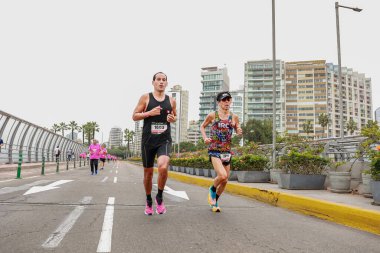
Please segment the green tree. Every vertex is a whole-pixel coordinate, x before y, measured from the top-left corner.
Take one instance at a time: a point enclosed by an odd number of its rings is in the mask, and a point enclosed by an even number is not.
[[[196,151],[196,145],[195,147],[194,143],[190,142],[181,142],[180,145],[180,152],[191,152]]]
[[[350,118],[346,125],[346,128],[347,130],[350,134],[351,136],[354,132],[354,131],[358,129],[357,124],[353,119],[354,118]]]
[[[66,123],[63,122],[59,123],[59,129],[57,130],[62,131],[62,136],[64,136],[64,132],[65,130],[69,130],[68,125]]]
[[[313,126],[311,122],[311,120],[307,120],[302,126],[303,130],[307,135],[309,138],[309,134],[313,132]]]
[[[74,139],[74,131],[78,130],[77,131],[81,128],[80,127],[75,121],[70,121],[68,125],[67,125],[69,129],[70,131],[71,129],[71,137],[73,141]]]
[[[207,146],[204,142],[203,138],[200,138],[197,143],[196,146],[196,150],[198,151],[203,150],[207,148]]]
[[[272,143],[273,134],[272,131],[272,120],[270,119],[261,120],[253,119],[249,119],[246,123],[246,124],[242,126],[244,142],[246,143],[249,142],[255,142],[263,144],[268,144]]]
[[[92,121],[93,122],[89,122],[92,133],[92,139],[96,138],[95,137],[95,132],[99,132],[100,130],[99,126],[96,122]]]
[[[318,122],[323,128],[323,133],[325,133],[325,127],[327,127],[329,123],[329,119],[327,114],[323,113],[321,113],[318,117]],[[327,130],[327,136],[325,137],[328,137],[328,132]]]
[[[53,125],[51,130],[55,132],[53,133],[55,133],[60,130],[60,128],[58,124],[53,124]]]
[[[89,145],[91,144],[92,134],[93,130],[91,122],[87,122],[86,124],[82,125],[83,137],[83,141],[86,137],[87,141],[88,146]]]
[[[127,129],[125,129],[124,132],[124,141],[127,142],[127,150],[129,156],[130,153],[130,143],[133,142],[134,134],[135,134],[134,131]]]

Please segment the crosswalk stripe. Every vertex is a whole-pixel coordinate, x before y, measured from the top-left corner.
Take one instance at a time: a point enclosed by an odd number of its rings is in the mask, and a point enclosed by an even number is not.
[[[102,230],[97,250],[97,252],[111,252],[112,233],[113,223],[114,208],[115,198],[113,197],[109,197],[108,200],[108,205],[107,203],[104,219]]]
[[[117,177],[114,177],[114,183],[117,183]]]
[[[109,177],[105,177],[101,182],[105,182],[108,178]]]
[[[47,248],[53,248],[57,247],[64,237],[71,229],[75,223],[81,215],[86,207],[81,205],[76,207],[59,226],[49,237],[42,245],[42,247]],[[81,204],[88,204],[91,202],[92,198],[93,197],[87,196],[80,201]]]

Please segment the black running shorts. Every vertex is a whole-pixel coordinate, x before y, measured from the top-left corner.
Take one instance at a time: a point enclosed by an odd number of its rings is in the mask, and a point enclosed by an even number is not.
[[[162,155],[169,156],[170,156],[172,143],[171,142],[167,142],[156,146],[152,146],[148,144],[143,145],[142,148],[142,153],[143,167],[146,168],[152,168],[154,164],[154,160],[157,154],[157,158]]]

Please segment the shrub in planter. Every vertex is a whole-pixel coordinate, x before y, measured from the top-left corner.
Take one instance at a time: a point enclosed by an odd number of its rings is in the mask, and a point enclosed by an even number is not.
[[[307,150],[300,152],[293,150],[286,154],[280,157],[279,164],[279,168],[281,168],[284,173],[280,174],[281,185],[280,186],[281,188],[290,189],[323,189],[326,176],[327,175],[323,175],[326,167],[329,163],[328,159],[315,154]]]
[[[237,177],[239,182],[249,183],[258,182],[269,182],[269,172],[263,171],[268,167],[269,160],[266,156],[258,155],[246,154],[233,160],[233,166],[237,171]]]
[[[374,201],[373,204],[376,205],[380,205],[380,154],[379,152],[376,156],[372,157],[371,164],[371,173],[373,181],[371,183],[372,192]]]

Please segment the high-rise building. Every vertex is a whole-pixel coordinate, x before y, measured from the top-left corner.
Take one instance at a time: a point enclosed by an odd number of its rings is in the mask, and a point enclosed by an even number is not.
[[[340,137],[340,115],[338,75],[338,66],[328,63],[324,60],[308,61],[288,62],[285,64],[286,94],[286,129],[289,134],[295,134],[307,137],[308,133],[304,133],[303,126],[307,121],[311,121],[312,131],[309,135],[318,138],[327,137]],[[342,90],[344,126],[345,137],[347,134],[346,124],[351,117],[357,124],[358,129],[353,134],[358,134],[363,126],[365,126],[372,117],[371,79],[348,68],[342,66]],[[319,124],[319,115],[323,113],[329,117],[329,125],[325,128]]]
[[[200,130],[199,121],[192,120],[190,121],[189,122],[189,127],[187,132],[188,134],[187,138],[189,142],[195,143],[193,144],[196,145],[201,138],[201,134]]]
[[[173,143],[184,142],[188,141],[187,140],[188,118],[189,95],[189,93],[187,90],[183,90],[181,85],[175,85],[169,92],[169,93],[176,101],[177,122],[171,124],[171,134]]]
[[[202,88],[200,98],[200,104],[199,121],[202,123],[208,114],[213,111],[217,110],[216,95],[220,92],[225,91],[229,91],[229,78],[227,68],[210,67],[202,68],[201,76],[201,80]],[[209,126],[206,130],[207,133],[209,133]]]
[[[243,115],[244,97],[244,86],[240,86],[238,90],[229,91],[232,97],[232,102],[230,107],[230,111],[237,115],[241,124],[243,123]]]
[[[132,149],[131,147],[132,155],[135,156],[141,156],[141,150],[142,132],[142,127],[141,122],[143,121],[136,121],[135,124],[134,136],[133,140]]]
[[[377,123],[380,124],[380,107],[376,109],[374,115],[375,113],[375,121],[379,122]]]
[[[320,138],[327,137],[327,128],[324,129],[319,123],[319,115],[323,113],[327,115],[328,110],[327,95],[326,61],[322,60],[316,60],[313,61],[286,62],[285,66],[286,92],[285,102],[286,106],[286,129],[289,134],[296,134],[302,136],[316,136]],[[305,133],[303,125],[310,121],[312,129],[312,133]]]
[[[366,78],[365,74],[359,73],[350,68],[342,67],[342,93],[341,95],[339,92],[338,77],[338,65],[334,65],[331,63],[326,64],[327,74],[328,90],[327,90],[329,114],[332,123],[329,126],[329,137],[340,137],[340,110],[343,109],[344,135],[345,136],[349,134],[345,126],[351,117],[357,124],[357,129],[354,134],[359,134],[361,130],[368,122],[368,121],[373,119],[372,108],[372,89],[371,78]],[[340,95],[342,96],[343,108],[340,108],[339,101]]]
[[[244,123],[250,119],[257,119],[261,120],[268,119],[272,119],[273,115],[273,65],[272,60],[261,60],[257,61],[249,61],[245,63],[244,92]],[[285,129],[285,112],[284,93],[285,91],[284,62],[278,59],[276,62],[276,129],[278,133],[283,133]]]
[[[122,146],[123,137],[123,133],[121,128],[117,127],[113,127],[112,129],[111,127],[109,138],[109,144],[110,148],[113,148]]]

